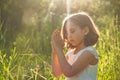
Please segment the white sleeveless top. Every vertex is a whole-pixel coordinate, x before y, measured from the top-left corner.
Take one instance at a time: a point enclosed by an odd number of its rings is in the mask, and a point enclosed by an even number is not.
[[[70,77],[66,77],[66,80],[98,80],[96,79],[97,75],[97,72],[98,64],[94,65],[90,65],[80,73],[77,74],[77,75]],[[70,51],[68,51],[66,55],[68,58],[68,63],[72,65],[78,58],[81,54],[84,54],[84,51],[88,50],[92,52],[91,53],[96,57],[94,58],[98,59],[98,54],[96,50],[96,49],[91,46],[89,46],[81,50],[76,54],[74,54],[74,50]]]

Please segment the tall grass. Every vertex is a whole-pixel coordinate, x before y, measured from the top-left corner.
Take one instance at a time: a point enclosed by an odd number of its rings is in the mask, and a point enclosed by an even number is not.
[[[119,52],[120,54],[120,36],[119,38],[120,32],[120,27],[117,23],[117,25],[114,24],[113,20],[109,20],[109,25],[108,23],[104,26],[105,27],[101,29],[101,35],[98,45],[96,47],[98,51],[100,56],[99,63],[98,76],[98,80],[119,80],[120,78],[120,77],[117,76],[120,74],[120,72],[117,71],[120,71],[119,65],[120,65],[119,61],[118,63],[119,58],[117,57],[120,57]],[[104,22],[106,22],[109,18],[106,18]],[[110,18],[112,19],[113,19],[115,18]]]
[[[48,74],[49,71],[50,73],[50,66],[49,64],[45,62],[45,60],[40,57],[44,55],[42,55],[29,53],[27,54],[20,54],[19,52],[19,55],[16,51],[10,54],[13,54],[7,58],[5,54],[3,56],[1,52],[0,54],[1,55],[0,57],[1,65],[0,63],[1,67],[0,74],[1,72],[0,79],[3,80],[9,80],[7,79],[14,80],[36,80],[40,79],[38,80],[44,80],[48,78],[44,77],[47,73]]]
[[[37,47],[38,50],[41,47],[39,46],[35,46],[42,43],[38,42],[41,40],[40,37],[41,39],[40,35],[36,34],[36,37],[31,36],[27,36],[21,33],[21,34],[18,35],[15,42],[13,42],[14,47],[10,47],[10,55],[6,55],[9,53],[4,52],[2,49],[3,48],[5,51],[4,46],[2,47],[0,51],[0,80],[64,80],[64,76],[59,79],[57,79],[52,75],[51,68],[51,55],[49,54],[42,53],[36,52],[36,50],[31,46]],[[120,32],[120,27],[116,27],[112,22],[108,25],[107,23],[103,28],[100,29],[101,35],[100,39],[96,47],[99,53],[99,61],[98,76],[98,80],[118,80],[120,79],[119,74],[120,68],[120,59],[119,61],[120,53],[120,36],[119,38]],[[4,36],[4,37],[1,37],[4,41],[5,34],[0,36]],[[112,21],[114,20],[110,20]],[[105,22],[104,20],[103,22]],[[48,47],[50,47],[49,45]]]

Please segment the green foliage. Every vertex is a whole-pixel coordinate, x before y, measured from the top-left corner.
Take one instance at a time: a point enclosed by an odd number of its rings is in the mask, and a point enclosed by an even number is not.
[[[17,0],[1,0],[0,3],[0,9],[1,7],[0,16],[0,80],[9,80],[7,79],[14,80],[63,80],[66,78],[63,76],[58,79],[53,76],[51,70],[51,44],[50,46],[51,39],[51,35],[54,29],[59,28],[60,30],[61,26],[62,20],[67,13],[66,8],[66,2],[61,0],[30,0],[20,1],[22,0],[15,1]],[[86,0],[86,3],[84,0],[78,1],[80,0],[75,0],[73,3],[71,0],[71,8],[70,6],[71,11],[70,13],[78,12],[81,11],[85,11],[89,13],[92,17],[98,27],[100,31],[100,38],[98,43],[96,47],[99,53],[98,76],[98,80],[119,80],[120,78],[119,76],[120,72],[120,59],[119,61],[120,55],[120,39],[119,34],[120,36],[119,14],[119,10],[118,12],[119,6],[119,0],[100,0],[102,1],[96,0]],[[25,24],[22,21],[24,18],[27,24]]]
[[[14,80],[39,80],[37,79],[42,80],[44,80],[48,78],[52,76],[52,74],[50,74],[50,65],[47,63],[46,62],[44,58],[44,55],[42,55],[31,53],[22,54],[17,52],[15,47],[11,52],[11,55],[9,57],[5,56],[7,55],[0,52],[0,79],[5,80],[9,80],[7,79]],[[49,74],[49,77],[48,76]]]
[[[109,23],[106,23],[106,26],[103,28],[101,28],[101,36],[99,42],[97,46],[98,51],[100,54],[99,53],[100,57],[99,65],[98,74],[98,80],[119,80],[120,78],[118,76],[119,72],[118,74],[115,72],[118,72],[116,71],[120,69],[116,63],[118,62],[118,58],[116,57],[119,57],[120,47],[119,43],[120,44],[119,40],[120,42],[120,39],[118,35],[120,35],[119,28],[120,30],[120,28],[115,26],[114,24],[113,26],[113,22],[111,19],[111,22],[108,22],[111,24],[107,25]]]

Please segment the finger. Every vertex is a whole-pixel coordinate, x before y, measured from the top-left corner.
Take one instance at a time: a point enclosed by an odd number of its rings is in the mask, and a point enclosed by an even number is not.
[[[54,42],[52,40],[51,43],[52,49],[54,49]]]
[[[52,35],[52,40],[54,40],[54,38],[56,35],[56,33],[54,31]]]
[[[54,30],[52,34],[52,36],[54,36],[56,32],[56,30]]]

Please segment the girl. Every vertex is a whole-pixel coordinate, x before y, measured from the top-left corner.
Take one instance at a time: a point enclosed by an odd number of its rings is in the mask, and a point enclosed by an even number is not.
[[[60,31],[56,29],[53,33],[52,35],[52,39],[51,43],[52,47],[52,68],[53,74],[57,77],[61,76],[61,74],[64,74],[66,76],[66,80],[96,80],[97,73],[98,55],[95,48],[91,47],[98,41],[99,36],[99,32],[90,16],[86,13],[84,12],[80,12],[80,13],[69,15],[71,16],[67,17],[64,19],[61,31],[61,35],[60,36]],[[66,56],[65,56],[63,51],[64,43],[68,50]]]

